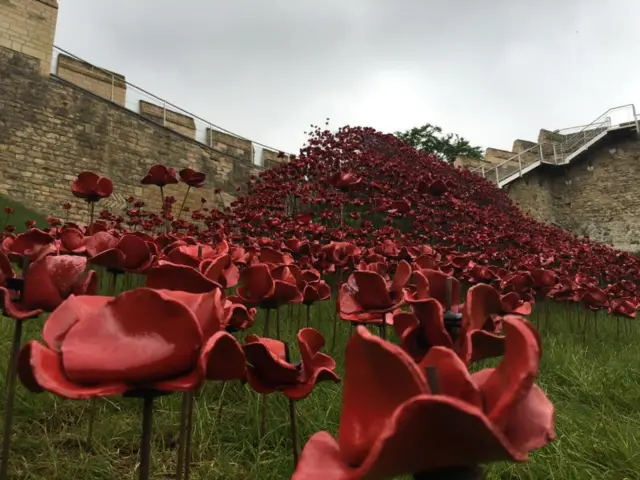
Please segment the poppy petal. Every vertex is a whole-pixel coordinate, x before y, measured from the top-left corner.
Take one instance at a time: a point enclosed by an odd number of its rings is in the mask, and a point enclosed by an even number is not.
[[[91,295],[80,297],[71,296],[66,300],[48,316],[44,324],[42,332],[42,337],[47,346],[52,350],[59,353],[63,341],[71,327],[77,323],[80,319],[90,317],[92,312],[105,306],[114,297]]]
[[[540,350],[537,338],[525,319],[515,316],[504,316],[505,344],[505,352],[500,364],[485,381],[479,386],[485,397],[485,407],[489,414],[489,418],[498,423],[504,423],[512,407],[528,394],[538,373]]]
[[[500,293],[494,288],[485,284],[479,284],[470,288],[467,294],[463,312],[462,327],[463,330],[477,330],[482,329],[488,317],[492,314],[498,314],[502,312],[502,303]]]
[[[135,235],[129,234],[125,234],[118,242],[117,249],[124,254],[124,260],[121,266],[126,270],[135,270],[146,264],[151,255],[150,251],[145,241],[141,238]]]
[[[553,405],[541,389],[537,385],[533,385],[526,397],[517,404],[510,412],[503,430],[512,444],[522,451],[530,451],[542,447],[555,439],[555,411]]]
[[[202,334],[195,315],[181,302],[164,297],[156,291],[148,288],[140,288],[123,293],[102,307],[88,312],[68,331],[61,348],[65,372],[72,381],[86,383],[123,382],[149,382],[185,373],[194,368],[202,341]],[[84,302],[86,297],[76,297],[77,301]]]
[[[481,410],[462,400],[441,395],[420,395],[410,399],[394,411],[387,421],[375,444],[371,449],[367,458],[363,460],[357,472],[360,476],[353,478],[393,478],[418,472],[424,472],[446,468],[461,467],[502,460],[521,461],[526,460],[526,454],[513,447],[508,440],[488,419]],[[349,461],[343,448],[340,449],[344,459]]]
[[[207,379],[211,380],[226,381],[243,379],[246,374],[246,362],[244,352],[242,347],[233,336],[226,332],[218,332],[210,338],[202,351],[200,358],[200,369],[204,372]]]
[[[484,359],[497,357],[503,355],[505,351],[505,337],[482,330],[474,330],[466,332],[464,336],[460,338],[458,353],[463,362],[468,365],[474,362]]]
[[[338,301],[339,313],[348,315],[364,311],[364,309],[358,302],[357,300],[350,290],[347,284],[345,284],[339,289],[338,296]]]
[[[0,293],[2,296],[4,314],[7,316],[16,320],[24,320],[38,317],[44,311],[41,309],[31,309],[24,305],[18,302],[14,302],[11,297],[12,293],[4,287],[0,287]]]
[[[95,256],[102,252],[113,248],[117,245],[118,241],[114,236],[109,233],[105,232],[97,232],[86,239],[86,247],[87,253],[90,258]]]
[[[164,263],[150,269],[147,274],[146,283],[146,287],[154,289],[161,289],[190,292],[191,293],[205,293],[221,287],[221,285],[203,276],[199,271],[189,266],[170,263]]]
[[[460,303],[460,284],[458,280],[440,271],[426,269],[421,271],[428,280],[430,288],[430,295],[439,301],[442,305],[446,307],[447,295],[447,279],[451,277],[451,298],[452,304],[451,306],[453,310]]]
[[[427,354],[420,363],[420,368],[435,367],[437,373],[438,391],[432,392],[433,393],[461,399],[479,408],[482,408],[483,402],[480,391],[473,382],[470,374],[467,368],[453,350],[443,347],[436,346],[431,348]]]
[[[363,477],[357,474],[357,470],[350,468],[344,461],[338,444],[334,438],[326,431],[322,431],[313,435],[305,445],[291,480],[323,480],[327,479],[336,480],[356,480]]]
[[[407,261],[403,260],[398,263],[395,273],[391,288],[392,291],[398,291],[402,289],[407,283],[411,277],[412,273],[411,267]]]
[[[364,310],[378,310],[387,308],[392,304],[387,287],[386,283],[383,277],[377,273],[369,271],[355,271],[353,274],[358,290],[355,296],[358,302]]]
[[[382,432],[388,419],[399,406],[413,396],[428,392],[424,375],[409,355],[399,347],[370,334],[364,327],[358,327],[348,343],[346,350],[345,368],[346,372],[343,390],[343,404],[339,432],[339,446],[348,463],[356,465],[363,461],[371,447]]]
[[[276,280],[274,289],[273,298],[276,303],[280,305],[288,303],[299,303],[303,301],[303,297],[296,284],[294,284],[284,281]]]
[[[101,382],[91,385],[85,385],[77,384],[70,380],[64,371],[60,355],[36,342],[32,341],[23,347],[19,357],[18,374],[23,384],[34,391],[35,383],[41,389],[51,392],[64,398],[79,400],[85,400],[98,397],[104,397],[124,393],[128,387],[122,382]]]
[[[411,304],[412,309],[420,324],[423,337],[427,344],[433,346],[437,345],[453,348],[453,342],[444,325],[444,311],[441,303],[434,299],[429,299],[423,301],[415,302]]]
[[[284,360],[284,344],[276,340],[263,338],[260,338],[256,341],[251,341],[243,346],[244,353],[249,366],[249,374],[255,376],[263,384],[272,387],[277,388],[281,386],[296,384],[298,377],[298,372],[295,366]]]
[[[241,276],[240,277],[244,287],[243,291],[249,300],[254,301],[259,301],[273,293],[275,289],[275,283],[270,273],[268,266],[264,264],[259,264],[247,268],[241,272]]]

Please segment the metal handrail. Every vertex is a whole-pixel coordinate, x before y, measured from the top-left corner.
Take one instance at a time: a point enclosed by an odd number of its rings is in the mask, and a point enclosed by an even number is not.
[[[484,165],[470,169],[469,172],[476,172],[480,171],[482,176],[486,179],[488,173],[495,171],[495,179],[498,186],[501,180],[499,173],[499,169],[507,164],[513,163],[517,159],[520,172],[522,175],[522,170],[536,161],[544,162],[544,156],[543,145],[553,145],[553,159],[554,163],[558,164],[558,158],[564,159],[576,151],[603,132],[611,128],[611,118],[609,114],[617,110],[625,108],[631,108],[636,127],[636,131],[640,134],[640,115],[636,115],[635,104],[627,104],[610,108],[587,125],[572,127],[570,129],[579,128],[582,130],[572,134],[562,134],[560,130],[553,132],[566,137],[563,141],[556,143],[539,143],[522,152],[515,154],[504,161],[493,167],[486,169]],[[535,149],[539,150],[539,155],[536,160],[523,167],[522,162],[522,155],[528,153],[533,153]],[[510,172],[508,176],[512,175],[516,172]],[[569,129],[562,129],[565,131]]]
[[[491,168],[487,171],[490,171],[494,169],[496,169],[512,161],[516,158],[534,149],[538,148],[542,145],[540,144],[535,144],[535,145],[521,152],[515,154],[511,157],[499,164],[494,167]],[[473,169],[470,169],[471,173],[479,170],[484,169],[484,166],[480,166]]]
[[[198,122],[203,126],[209,127],[210,130],[216,130],[245,141],[251,142],[252,146],[252,163],[256,164],[255,160],[256,150],[260,150],[265,149],[277,152],[283,151],[282,150],[254,141],[230,131],[192,113],[187,111],[160,97],[130,82],[113,72],[95,65],[60,47],[54,45],[53,50],[53,60],[51,64],[51,73],[55,74],[58,55],[62,53],[76,60],[91,66],[94,69],[112,77],[111,86],[111,102],[115,97],[115,90],[121,85],[127,85],[126,92],[134,92],[142,97],[153,100],[152,103],[163,110],[163,123],[166,127],[167,110],[178,113],[194,119],[194,122]],[[125,108],[140,114],[138,104],[135,108],[125,99]],[[195,140],[210,147],[212,146],[207,140],[206,133],[203,141],[197,138],[198,131],[197,130]]]
[[[471,173],[480,170],[483,177],[486,178],[490,172],[495,171],[496,185],[500,183],[499,169],[507,164],[514,164],[517,159],[518,165],[518,170],[522,173],[522,169],[539,160],[541,161],[544,157],[542,148],[542,144],[535,144],[535,145],[506,159],[506,160],[491,168],[487,169],[482,165],[473,169],[470,169]],[[525,165],[522,164],[522,156],[530,153],[534,153],[534,150],[538,150],[536,160]]]
[[[585,126],[582,130],[570,136],[572,137],[582,134],[584,130],[588,130],[590,126],[594,125],[596,123],[603,117],[607,115],[610,122],[610,117],[608,114],[616,110],[619,110],[623,108],[627,108],[631,107],[633,114],[633,118],[635,119],[636,127],[637,131],[640,132],[640,125],[637,118],[636,114],[635,105],[633,104],[627,104],[619,106],[610,108],[602,114],[589,124]],[[568,141],[570,137],[566,139]]]

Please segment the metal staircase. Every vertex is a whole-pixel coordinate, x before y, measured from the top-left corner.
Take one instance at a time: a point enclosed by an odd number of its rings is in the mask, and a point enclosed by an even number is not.
[[[609,109],[589,124],[585,126],[574,127],[553,132],[559,140],[554,142],[539,143],[521,152],[517,153],[500,164],[489,168],[483,165],[469,170],[497,184],[501,188],[531,171],[543,163],[556,166],[568,164],[613,131],[624,130],[640,132],[639,118],[636,114],[636,110],[634,104],[629,104]],[[611,124],[613,114],[618,115],[623,114],[632,120],[615,124]]]

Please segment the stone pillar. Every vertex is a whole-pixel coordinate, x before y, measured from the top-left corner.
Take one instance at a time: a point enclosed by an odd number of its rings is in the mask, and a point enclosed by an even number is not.
[[[53,46],[58,14],[58,7],[57,0],[0,0],[0,47],[5,47],[36,58],[40,61],[42,75],[48,76],[50,72],[53,53]]]

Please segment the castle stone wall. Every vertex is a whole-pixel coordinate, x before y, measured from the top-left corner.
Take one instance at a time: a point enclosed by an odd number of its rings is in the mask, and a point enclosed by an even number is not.
[[[80,221],[87,221],[87,208],[82,202],[74,201],[69,186],[79,172],[89,170],[110,177],[114,183],[114,196],[104,205],[116,213],[123,213],[126,197],[131,196],[144,200],[154,209],[160,208],[160,193],[156,187],[142,187],[139,182],[153,164],[162,163],[178,169],[190,167],[207,174],[207,188],[192,192],[188,206],[198,208],[202,196],[210,207],[221,199],[212,192],[216,186],[222,188],[225,206],[233,200],[238,186],[242,187],[251,175],[260,170],[252,164],[187,138],[146,118],[57,78],[41,76],[41,64],[37,59],[11,49],[0,47],[0,169],[0,193],[46,214],[63,216],[62,203],[72,201],[74,205],[71,218]],[[181,201],[185,191],[184,185],[167,186],[164,194],[174,196]]]
[[[611,133],[608,138],[592,148],[565,168],[542,166],[505,187],[510,197],[537,219],[554,223],[579,235],[587,235],[593,240],[613,245],[618,248],[631,251],[640,251],[640,137],[632,133],[618,135]]]
[[[126,81],[124,76],[119,74],[102,69],[78,60],[66,55],[61,54],[57,56],[56,75],[61,78],[103,98],[114,102],[121,106],[125,106],[126,98]]]
[[[0,46],[22,53],[40,60],[39,68],[41,74],[48,75],[51,67],[52,50],[56,27],[58,9],[57,0],[0,0]]]

